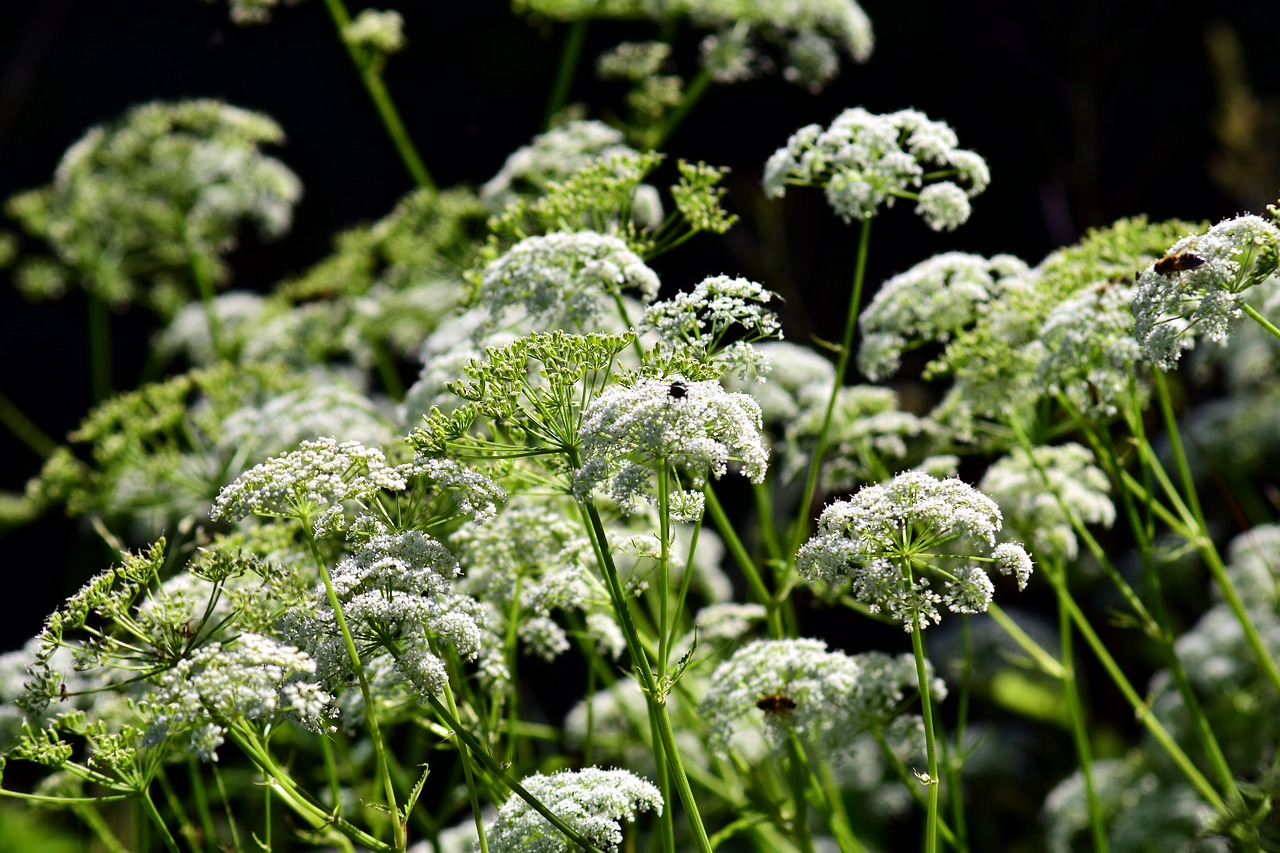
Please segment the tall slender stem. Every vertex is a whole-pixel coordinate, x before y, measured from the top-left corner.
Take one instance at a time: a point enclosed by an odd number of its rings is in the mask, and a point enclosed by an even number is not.
[[[811,461],[804,490],[793,529],[788,553],[793,564],[800,546],[809,530],[811,506],[816,491],[822,460],[828,445],[828,435],[834,408],[845,379],[853,348],[853,340],[861,303],[869,245],[871,219],[867,218],[862,220],[856,264],[850,301],[848,306],[841,348],[838,356],[835,379]]]
[[[367,91],[404,165],[418,186],[425,189],[435,189],[436,185],[418,153],[382,80],[380,74],[365,61],[357,49],[342,36],[351,19],[343,0],[325,0],[328,11]]]

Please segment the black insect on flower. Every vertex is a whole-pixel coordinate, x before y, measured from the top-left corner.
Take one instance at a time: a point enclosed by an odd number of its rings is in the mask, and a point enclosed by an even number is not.
[[[685,382],[677,380],[672,382],[668,389],[669,396],[674,399],[682,399],[686,397],[688,393],[688,386]]]
[[[781,693],[776,693],[762,697],[756,702],[758,708],[768,714],[779,714],[793,711],[797,706],[795,700]]]

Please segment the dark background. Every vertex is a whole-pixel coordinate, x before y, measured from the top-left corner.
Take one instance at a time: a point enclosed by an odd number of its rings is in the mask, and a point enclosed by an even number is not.
[[[1134,213],[1213,220],[1263,206],[1279,195],[1280,12],[1269,2],[1234,3],[1223,13],[1190,3],[868,3],[878,48],[867,66],[846,65],[840,78],[818,97],[774,77],[711,91],[665,147],[670,155],[732,167],[728,206],[745,217],[727,240],[698,240],[655,264],[670,289],[722,271],[749,276],[786,295],[789,339],[839,338],[857,232],[828,213],[819,193],[798,191],[768,208],[756,189],[763,162],[798,126],[828,122],[843,108],[860,105],[879,113],[912,106],[955,127],[963,144],[987,157],[994,178],[967,225],[952,234],[933,234],[902,206],[877,220],[869,272],[870,286],[938,251],[1010,252],[1032,263],[1091,228]],[[0,197],[47,182],[64,150],[89,127],[146,100],[212,97],[268,113],[283,125],[290,139],[276,154],[298,173],[306,188],[291,234],[270,246],[247,239],[233,257],[236,287],[264,289],[326,255],[334,231],[384,215],[412,185],[361,87],[320,0],[278,10],[269,26],[239,29],[228,21],[226,5],[183,0],[7,0],[0,10]],[[401,3],[410,49],[390,61],[384,78],[439,186],[483,182],[499,169],[506,155],[538,132],[567,27],[519,19],[502,3],[451,3],[443,20],[438,2]],[[28,306],[5,281],[0,286],[0,392],[55,439],[74,428],[90,405],[84,298],[74,292],[60,302]],[[0,605],[0,650],[15,647],[40,628],[44,615],[105,562],[102,553],[82,544],[66,519],[52,518],[4,535],[5,575],[13,589],[39,587]],[[116,385],[132,387],[152,328],[141,311],[116,318]],[[1,489],[19,491],[41,461],[7,432],[0,436]],[[593,23],[584,60],[621,40],[653,37],[651,26]],[[572,97],[617,109],[623,92],[595,82],[584,66]],[[784,228],[779,238],[763,239],[753,229],[761,211]],[[698,36],[676,43],[687,73]]]

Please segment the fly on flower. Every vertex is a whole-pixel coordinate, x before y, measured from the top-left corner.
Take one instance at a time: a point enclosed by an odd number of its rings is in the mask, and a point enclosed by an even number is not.
[[[1153,270],[1158,274],[1167,275],[1195,269],[1206,263],[1205,258],[1193,252],[1167,254],[1154,263]]]
[[[775,693],[770,695],[762,697],[756,702],[758,708],[768,714],[781,714],[796,710],[797,704],[795,700],[781,693]]]

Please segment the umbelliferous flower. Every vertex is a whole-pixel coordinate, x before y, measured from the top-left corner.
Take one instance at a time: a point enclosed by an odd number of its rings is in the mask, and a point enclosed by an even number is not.
[[[800,549],[796,569],[809,583],[823,582],[837,588],[850,580],[852,594],[875,612],[886,611],[910,632],[941,621],[937,605],[944,604],[955,613],[985,612],[994,591],[990,580],[977,563],[992,564],[1002,574],[1015,574],[1020,589],[1025,587],[1031,571],[1031,560],[1022,547],[1011,543],[995,544],[1003,517],[994,501],[958,479],[939,480],[920,472],[905,472],[887,482],[864,488],[848,500],[835,501],[822,512],[816,534]],[[940,545],[961,541],[959,554],[940,550]],[[941,591],[934,588],[934,580],[940,580]]]
[[[776,314],[766,306],[775,295],[759,284],[743,278],[715,276],[704,279],[692,291],[678,292],[672,299],[652,304],[646,312],[641,329],[653,331],[658,337],[656,348],[661,352],[678,352],[703,363],[722,363],[741,378],[758,378],[768,371],[768,363],[752,347],[753,342],[781,336],[781,327]]]
[[[812,124],[794,133],[785,147],[775,152],[765,165],[764,188],[767,196],[782,197],[788,184],[825,187],[828,203],[846,222],[871,218],[882,206],[890,208],[897,197],[917,200],[917,210],[935,230],[951,230],[968,218],[968,199],[982,192],[989,182],[989,172],[984,160],[973,152],[957,148],[957,138],[948,124],[932,121],[919,111],[905,110],[878,116],[860,108],[851,108],[840,114],[827,130]],[[936,181],[921,191],[926,179]],[[937,182],[938,177],[955,178]]]
[[[343,518],[343,502],[367,500],[378,490],[402,491],[407,485],[404,472],[388,465],[381,450],[353,442],[338,443],[333,437],[302,442],[300,449],[268,460],[246,472],[222,490],[211,512],[213,519],[239,519],[251,514],[272,517],[296,518],[310,524],[317,539],[339,528]]]
[[[596,158],[608,159],[620,155],[637,153],[624,143],[622,132],[599,121],[572,121],[536,136],[531,143],[518,149],[509,156],[500,171],[482,187],[481,196],[492,209],[500,208],[521,193],[542,191],[549,182],[563,180],[578,171]]]
[[[157,689],[142,706],[150,718],[151,740],[169,737],[179,731],[189,736],[189,750],[205,761],[217,761],[216,749],[222,743],[226,725],[239,720],[270,720],[288,711],[313,732],[322,730],[333,698],[314,682],[306,679],[316,672],[316,662],[302,650],[261,635],[246,633],[227,643],[211,642],[158,677]]]
[[[748,395],[725,391],[717,381],[687,382],[676,380],[641,380],[632,386],[614,385],[598,396],[586,412],[580,433],[582,465],[575,475],[574,492],[582,499],[599,486],[606,486],[610,496],[626,510],[633,509],[638,496],[654,501],[657,468],[668,464],[686,472],[695,488],[702,485],[709,475],[720,479],[733,461],[751,482],[763,482],[769,456],[762,439],[759,407]]]
[[[1073,442],[1061,445],[1037,447],[1033,451],[1035,464],[1024,450],[1018,447],[989,467],[979,487],[982,492],[994,498],[1003,509],[1005,526],[1025,537],[1039,555],[1070,561],[1078,555],[1078,542],[1070,520],[1063,506],[1083,522],[1109,527],[1115,520],[1115,507],[1108,496],[1109,482],[1106,474],[1093,464],[1093,454],[1086,448]],[[1044,469],[1048,484],[1036,468],[1036,463]]]
[[[264,237],[275,237],[287,231],[302,187],[297,177],[282,162],[261,152],[261,146],[283,142],[283,130],[269,117],[212,100],[192,100],[173,103],[154,102],[133,108],[120,122],[92,129],[66,152],[50,185],[11,198],[7,210],[30,232],[49,241],[57,261],[43,261],[45,272],[30,280],[29,295],[44,297],[57,296],[60,283],[77,282],[118,307],[140,299],[166,317],[190,299],[184,288],[193,264],[206,264],[216,282],[228,275],[220,256],[234,244],[241,221],[253,220]],[[21,268],[16,276],[20,287],[28,280]]]
[[[342,28],[341,36],[348,45],[365,50],[375,57],[388,55],[400,52],[404,47],[406,42],[403,31],[404,22],[402,17],[397,11],[380,11],[373,9],[364,9]]]
[[[839,754],[858,733],[885,722],[897,708],[909,690],[917,686],[917,673],[912,655],[892,656],[875,652],[855,656],[828,650],[824,641],[803,638],[784,640],[760,640],[748,644],[719,666],[713,674],[698,713],[706,720],[711,750],[724,754],[730,749],[733,738],[753,718],[761,721],[768,736],[776,744],[791,732],[828,754]],[[931,679],[931,691],[941,700],[947,690],[940,680]]]
[[[650,302],[657,296],[660,284],[658,277],[620,238],[590,231],[552,233],[524,239],[486,267],[483,273],[479,299],[490,311],[490,322],[484,327],[487,332],[502,321],[504,312],[519,309],[528,314],[540,329],[563,328],[573,331],[597,331],[601,315],[614,305],[624,291],[635,291],[643,302]]]
[[[1184,350],[1192,348],[1200,334],[1217,343],[1227,339],[1231,326],[1242,316],[1241,293],[1269,277],[1280,264],[1280,228],[1253,214],[1219,222],[1203,235],[1191,235],[1176,242],[1165,256],[1141,272],[1133,302],[1135,321],[1134,335],[1141,344],[1143,355],[1163,370],[1172,370]]]
[[[1024,262],[1010,255],[998,255],[989,259],[959,252],[948,252],[934,256],[887,280],[876,293],[859,318],[862,340],[858,355],[859,368],[871,379],[880,381],[896,372],[903,353],[928,343],[949,341],[953,335],[975,322],[985,312],[988,303],[999,297],[1010,279],[1024,280],[1030,277],[1030,270]]]
[[[663,807],[661,795],[655,786],[626,770],[603,770],[593,766],[576,771],[567,770],[548,775],[536,774],[522,779],[522,785],[529,793],[593,844],[606,851],[616,851],[623,840],[621,820],[634,820],[639,811],[653,811],[661,815]],[[501,808],[496,819],[485,828],[489,848],[497,853],[571,853],[575,846],[521,797],[512,796]]]

